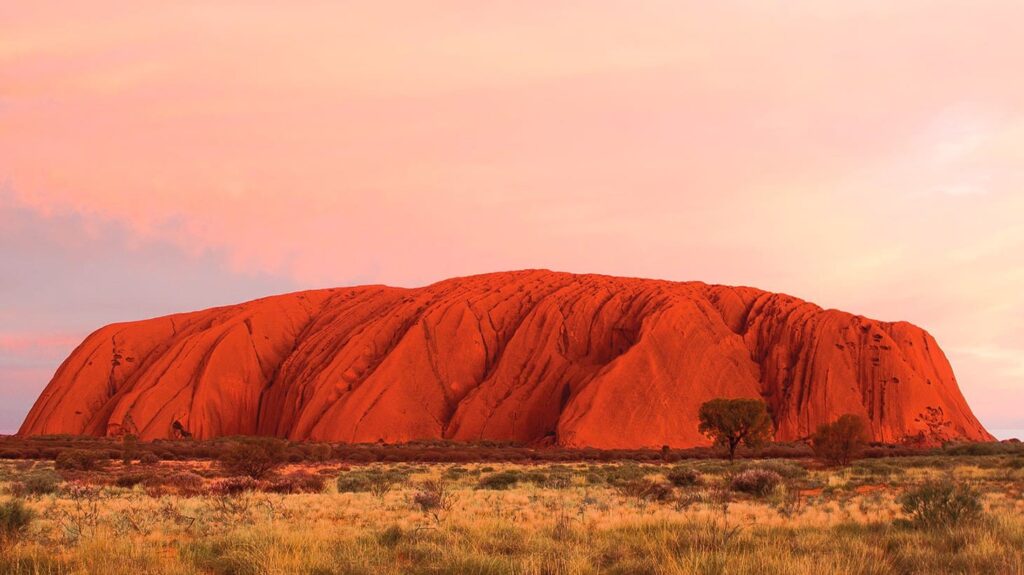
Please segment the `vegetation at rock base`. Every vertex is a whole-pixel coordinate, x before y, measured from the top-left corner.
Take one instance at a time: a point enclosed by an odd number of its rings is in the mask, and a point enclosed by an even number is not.
[[[234,439],[220,455],[220,462],[229,472],[245,475],[253,479],[263,479],[286,460],[287,442],[275,438],[261,437],[245,437]]]
[[[702,404],[699,410],[699,431],[711,439],[717,444],[726,448],[730,461],[735,458],[737,448],[742,444],[753,449],[765,443],[771,438],[773,432],[772,421],[764,401],[752,399],[714,399]]]
[[[834,465],[848,465],[856,458],[861,456],[871,439],[867,422],[862,417],[851,414],[840,416],[835,422],[820,425],[811,439],[812,447],[816,456],[827,463]]]
[[[736,460],[720,459],[721,448],[626,450],[619,451],[543,449],[505,443],[457,444],[424,441],[405,445],[337,445],[292,443],[278,439],[237,437],[208,441],[147,442],[61,436],[0,439],[0,573],[64,575],[103,574],[168,574],[539,573],[858,573],[1024,573],[1024,446],[1018,443],[954,444],[928,449],[863,444],[857,421],[845,417],[821,428],[808,444],[766,444],[764,404],[736,408],[706,411],[709,436],[720,432]]]
[[[1024,569],[1024,448],[1011,443],[917,451],[917,455],[864,458],[844,467],[824,467],[807,451],[802,457],[729,460],[708,458],[665,462],[658,451],[649,459],[603,461],[600,457],[564,461],[368,462],[335,459],[280,464],[259,480],[223,465],[220,458],[169,457],[151,465],[124,464],[118,456],[91,470],[55,469],[53,459],[0,460],[0,521],[8,534],[0,552],[0,574],[296,574],[593,573],[783,573],[806,574],[1021,573]],[[23,484],[32,476],[55,483],[28,495]],[[140,453],[155,446],[139,443]]]

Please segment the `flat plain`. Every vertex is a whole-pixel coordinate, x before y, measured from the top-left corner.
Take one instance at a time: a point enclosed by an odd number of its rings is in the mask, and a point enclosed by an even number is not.
[[[926,455],[862,459],[844,467],[826,467],[809,458],[724,460],[720,459],[436,463],[402,462],[304,461],[279,467],[258,480],[229,472],[217,459],[87,461],[83,470],[72,460],[21,459],[0,461],[3,539],[0,572],[22,574],[448,574],[525,574],[846,573],[869,574],[940,573],[1024,573],[1024,449],[1004,443],[981,455],[933,450]]]

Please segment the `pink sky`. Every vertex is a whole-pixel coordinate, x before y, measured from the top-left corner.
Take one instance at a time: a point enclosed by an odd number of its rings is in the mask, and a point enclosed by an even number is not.
[[[0,5],[0,339],[0,393],[15,398],[0,409],[0,432],[13,430],[61,360],[84,334],[103,323],[226,303],[279,291],[360,283],[419,285],[453,275],[536,267],[571,271],[751,285],[885,320],[909,320],[930,330],[942,344],[976,413],[997,436],[1024,434],[1024,55],[1024,5],[1017,1],[587,2],[305,2],[126,2],[10,2]]]

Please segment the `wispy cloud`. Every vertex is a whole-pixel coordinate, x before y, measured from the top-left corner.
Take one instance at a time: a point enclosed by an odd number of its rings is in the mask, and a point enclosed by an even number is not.
[[[949,353],[964,354],[993,364],[993,370],[1010,378],[1005,382],[1005,386],[1015,390],[1020,389],[1019,380],[1024,379],[1024,348],[982,347],[973,347],[963,348],[959,347],[951,349]]]
[[[1013,315],[1021,311],[1024,195],[1024,76],[1019,73],[1024,7],[1017,3],[851,2],[674,2],[643,4],[600,0],[583,4],[505,3],[448,4],[313,3],[299,10],[282,3],[203,2],[184,10],[167,3],[137,2],[129,12],[115,2],[19,2],[0,6],[0,177],[14,186],[0,215],[0,256],[15,273],[0,275],[0,321],[11,334],[77,333],[101,323],[220,303],[293,287],[375,282],[414,286],[452,275],[530,267],[756,285],[885,319],[907,319],[926,326],[949,349],[1022,346]],[[953,359],[961,381],[984,419],[1005,417],[987,381],[1024,390],[1024,380],[997,360],[961,353]]]

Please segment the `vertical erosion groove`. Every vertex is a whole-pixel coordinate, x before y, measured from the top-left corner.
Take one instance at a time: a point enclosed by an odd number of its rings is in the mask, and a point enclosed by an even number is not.
[[[876,440],[893,441],[991,440],[962,397],[946,358],[923,330],[906,323],[888,324],[817,306],[786,295],[745,288],[530,270],[457,278],[414,289],[368,286],[286,294],[226,307],[110,326],[93,333],[61,366],[26,418],[21,434],[120,434],[130,421],[144,439],[171,437],[177,428],[202,438],[230,432],[249,432],[299,439],[402,442],[415,439],[496,440],[614,447],[691,446],[707,441],[691,430],[701,396],[762,397],[770,404],[780,441],[798,439],[845,412],[868,417]]]

